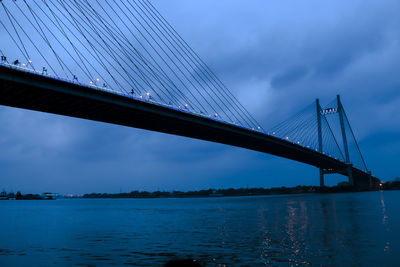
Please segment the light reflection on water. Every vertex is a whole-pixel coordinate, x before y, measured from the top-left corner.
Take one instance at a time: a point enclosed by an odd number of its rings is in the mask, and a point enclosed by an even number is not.
[[[400,253],[400,191],[340,194],[225,198],[187,199],[130,199],[31,201],[0,201],[0,266],[14,266],[93,265],[97,266],[118,265],[160,266],[170,259],[192,257],[209,266],[227,265],[232,266],[242,265],[295,266],[321,265],[340,266],[396,266]]]

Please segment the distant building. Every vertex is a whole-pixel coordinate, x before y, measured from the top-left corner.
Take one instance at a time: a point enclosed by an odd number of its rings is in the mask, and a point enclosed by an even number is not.
[[[0,193],[0,200],[8,200],[8,197],[6,192],[4,191]]]
[[[42,198],[45,199],[55,199],[59,196],[58,195],[57,193],[45,192],[46,193],[42,193]]]

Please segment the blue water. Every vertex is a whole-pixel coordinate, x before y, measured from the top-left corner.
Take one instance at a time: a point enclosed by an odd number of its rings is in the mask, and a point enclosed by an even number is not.
[[[223,198],[179,199],[84,199],[45,201],[0,201],[0,266],[100,266],[117,265],[160,266],[170,259],[191,257],[208,266],[300,266],[304,265],[319,266],[400,266],[400,191],[376,192],[318,195],[305,195]]]

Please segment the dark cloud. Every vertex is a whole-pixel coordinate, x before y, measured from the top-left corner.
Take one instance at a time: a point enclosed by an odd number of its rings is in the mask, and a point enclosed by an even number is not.
[[[271,80],[271,86],[278,89],[286,87],[295,83],[307,75],[308,71],[308,69],[304,67],[300,66],[295,66],[297,67],[292,67],[282,73],[280,73],[274,76]]]

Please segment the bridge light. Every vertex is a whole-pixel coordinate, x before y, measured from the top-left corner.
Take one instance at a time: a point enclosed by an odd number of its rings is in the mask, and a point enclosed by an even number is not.
[[[32,63],[32,60],[30,59],[29,58],[28,63]]]
[[[287,135],[285,139],[288,140],[289,140],[289,137]]]
[[[92,81],[88,82],[92,85],[93,85],[93,82]]]
[[[146,95],[149,96],[150,96],[150,92],[146,92]]]
[[[23,62],[22,66],[26,66],[25,62],[24,64]]]
[[[260,130],[261,128],[262,127],[258,126],[257,129]]]
[[[297,141],[297,144],[300,144],[300,141]]]
[[[216,114],[215,112],[214,117],[218,117],[219,116],[217,112]]]
[[[330,107],[328,108],[327,108],[321,111],[320,113],[323,115],[327,115],[337,113],[337,109],[335,108]]]
[[[99,82],[101,80],[98,78],[96,78],[96,81]]]
[[[277,132],[272,132],[272,135],[275,135],[276,133]]]

